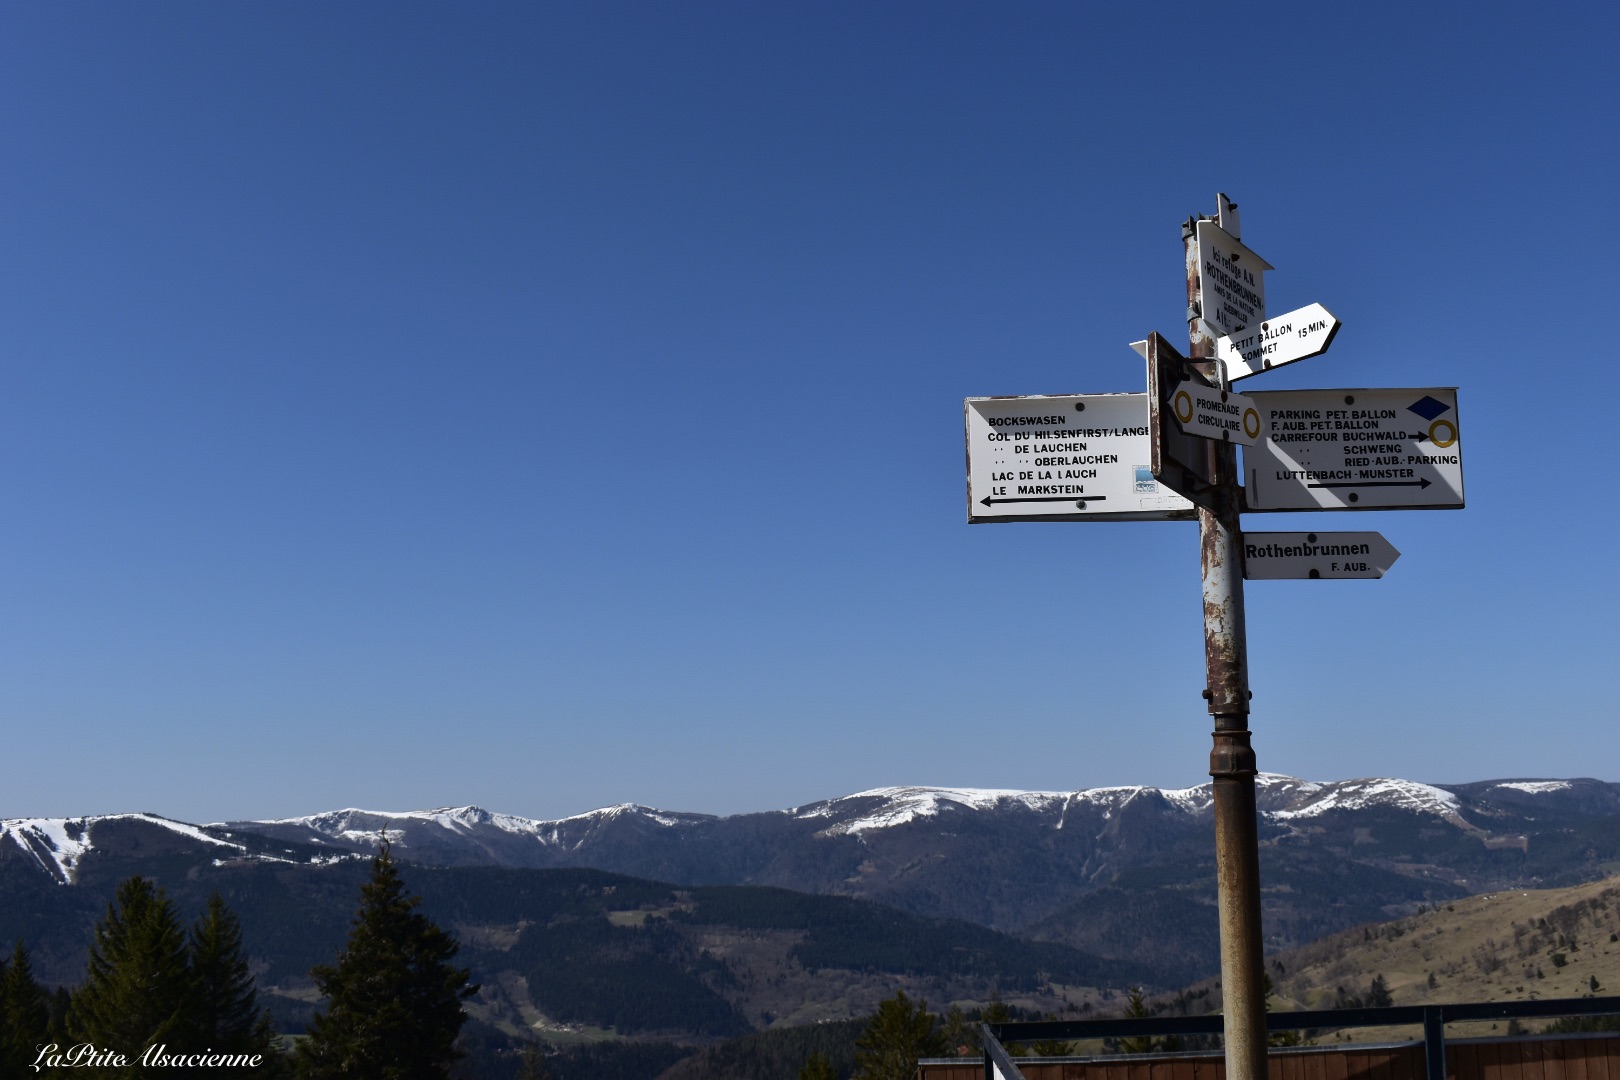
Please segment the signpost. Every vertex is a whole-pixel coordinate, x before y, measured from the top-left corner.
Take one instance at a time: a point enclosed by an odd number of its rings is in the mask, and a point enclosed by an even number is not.
[[[1243,537],[1244,577],[1251,580],[1310,579],[1380,579],[1401,554],[1378,532],[1309,533],[1297,532],[1245,532]]]
[[[1084,521],[1089,520],[1131,521],[1192,520],[1194,505],[1155,480],[1151,466],[1147,396],[1143,394],[968,398],[965,402],[969,522],[1048,520]]]
[[[1456,388],[1319,390],[1232,393],[1229,382],[1325,352],[1340,325],[1320,303],[1267,319],[1263,275],[1272,267],[1242,243],[1236,206],[1222,193],[1216,217],[1191,219],[1182,226],[1190,348],[1184,357],[1157,332],[1131,345],[1147,360],[1147,394],[972,398],[965,400],[969,521],[1198,520],[1206,671],[1204,695],[1214,730],[1208,769],[1212,778],[1226,1080],[1265,1080],[1267,1073],[1254,751],[1251,744],[1243,579],[1377,579],[1400,555],[1379,533],[1242,533],[1240,512],[1461,508],[1464,504]],[[1235,443],[1245,445],[1240,475]]]
[[[1263,439],[1243,453],[1248,511],[1410,509],[1461,509],[1464,503],[1456,388],[1271,391],[1250,394],[1260,411]]]
[[[1329,347],[1340,326],[1339,320],[1320,304],[1311,304],[1268,320],[1234,335],[1218,338],[1215,355],[1225,364],[1228,377],[1232,381],[1321,354]]]

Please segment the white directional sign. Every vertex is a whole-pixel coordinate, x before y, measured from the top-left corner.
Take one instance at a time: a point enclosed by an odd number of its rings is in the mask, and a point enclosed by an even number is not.
[[[1307,533],[1303,532],[1244,532],[1243,537],[1244,577],[1248,579],[1375,579],[1381,577],[1401,554],[1378,532]]]
[[[1171,411],[1181,428],[1189,434],[1250,445],[1262,434],[1259,414],[1252,400],[1246,396],[1189,381],[1182,382],[1172,391],[1169,402]]]
[[[1224,362],[1228,380],[1235,380],[1320,354],[1328,348],[1340,326],[1339,320],[1320,304],[1311,304],[1260,323],[1236,334],[1216,339],[1216,356]]]
[[[1220,228],[1216,221],[1202,220],[1195,225],[1199,254],[1199,279],[1203,318],[1218,335],[1233,335],[1258,326],[1266,319],[1263,272],[1273,268],[1238,240]]]
[[[1146,394],[1112,394],[968,398],[964,401],[968,468],[968,519],[970,523],[1034,520],[1189,520],[1197,517],[1193,504],[1155,480],[1151,470],[1148,405]]]
[[[1463,508],[1464,498],[1456,388],[1380,389],[1257,391],[1248,395],[1257,406],[1262,424],[1262,440],[1244,451],[1245,508],[1255,511],[1308,510],[1429,509]]]

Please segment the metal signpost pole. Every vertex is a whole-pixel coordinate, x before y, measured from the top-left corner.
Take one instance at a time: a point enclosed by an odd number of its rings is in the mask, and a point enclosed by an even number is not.
[[[1044,520],[1081,521],[1199,520],[1208,707],[1213,720],[1212,778],[1227,1080],[1267,1080],[1267,1049],[1257,826],[1256,759],[1251,743],[1243,579],[1377,579],[1401,554],[1379,533],[1242,533],[1240,512],[1464,508],[1457,388],[1441,387],[1231,392],[1231,381],[1321,354],[1330,345],[1340,323],[1323,305],[1313,304],[1267,319],[1264,274],[1273,267],[1241,242],[1237,207],[1220,193],[1216,217],[1191,217],[1183,227],[1190,350],[1185,358],[1158,332],[1130,344],[1146,360],[1147,393],[967,398],[968,522]],[[1249,484],[1241,487],[1235,445],[1242,443]]]
[[[1239,490],[1235,448],[1230,442],[1209,440],[1210,472],[1216,483],[1199,512],[1208,707],[1214,722],[1210,769],[1213,785],[1226,1068],[1227,1080],[1266,1080],[1267,1069],[1255,782],[1256,762],[1247,725],[1249,698],[1244,613]],[[1189,309],[1190,360],[1224,389],[1228,383],[1215,361],[1215,346],[1202,321],[1196,220],[1183,227]]]

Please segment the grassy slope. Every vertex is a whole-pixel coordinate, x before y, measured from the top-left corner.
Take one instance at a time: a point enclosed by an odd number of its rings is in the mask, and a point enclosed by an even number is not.
[[[1600,994],[1620,994],[1620,937],[1620,886],[1620,877],[1567,888],[1491,893],[1453,901],[1414,916],[1337,934],[1272,958],[1272,974],[1280,1008],[1330,1008],[1338,986],[1363,989],[1375,974],[1383,974],[1397,1004],[1577,997],[1592,993],[1591,980],[1596,977]]]

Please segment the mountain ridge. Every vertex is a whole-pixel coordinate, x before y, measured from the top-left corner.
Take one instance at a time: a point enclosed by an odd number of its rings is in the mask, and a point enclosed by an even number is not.
[[[385,830],[398,858],[424,866],[593,869],[684,886],[759,885],[869,900],[921,916],[963,920],[1027,938],[1061,942],[1113,960],[1139,959],[1195,977],[1215,964],[1213,823],[1208,784],[1180,789],[1122,785],[1065,792],[918,786],[882,787],[784,809],[724,816],[669,811],[630,802],[553,820],[532,819],[471,806],[392,812],[347,809],[273,820],[190,824],[150,815],[0,820],[0,868],[35,873],[59,886],[144,871],[164,861],[326,863],[368,858]],[[1262,773],[1257,784],[1266,947],[1284,950],[1352,925],[1398,917],[1430,904],[1494,888],[1567,886],[1620,871],[1620,785],[1592,779],[1511,778],[1441,786],[1384,777],[1322,782]]]

